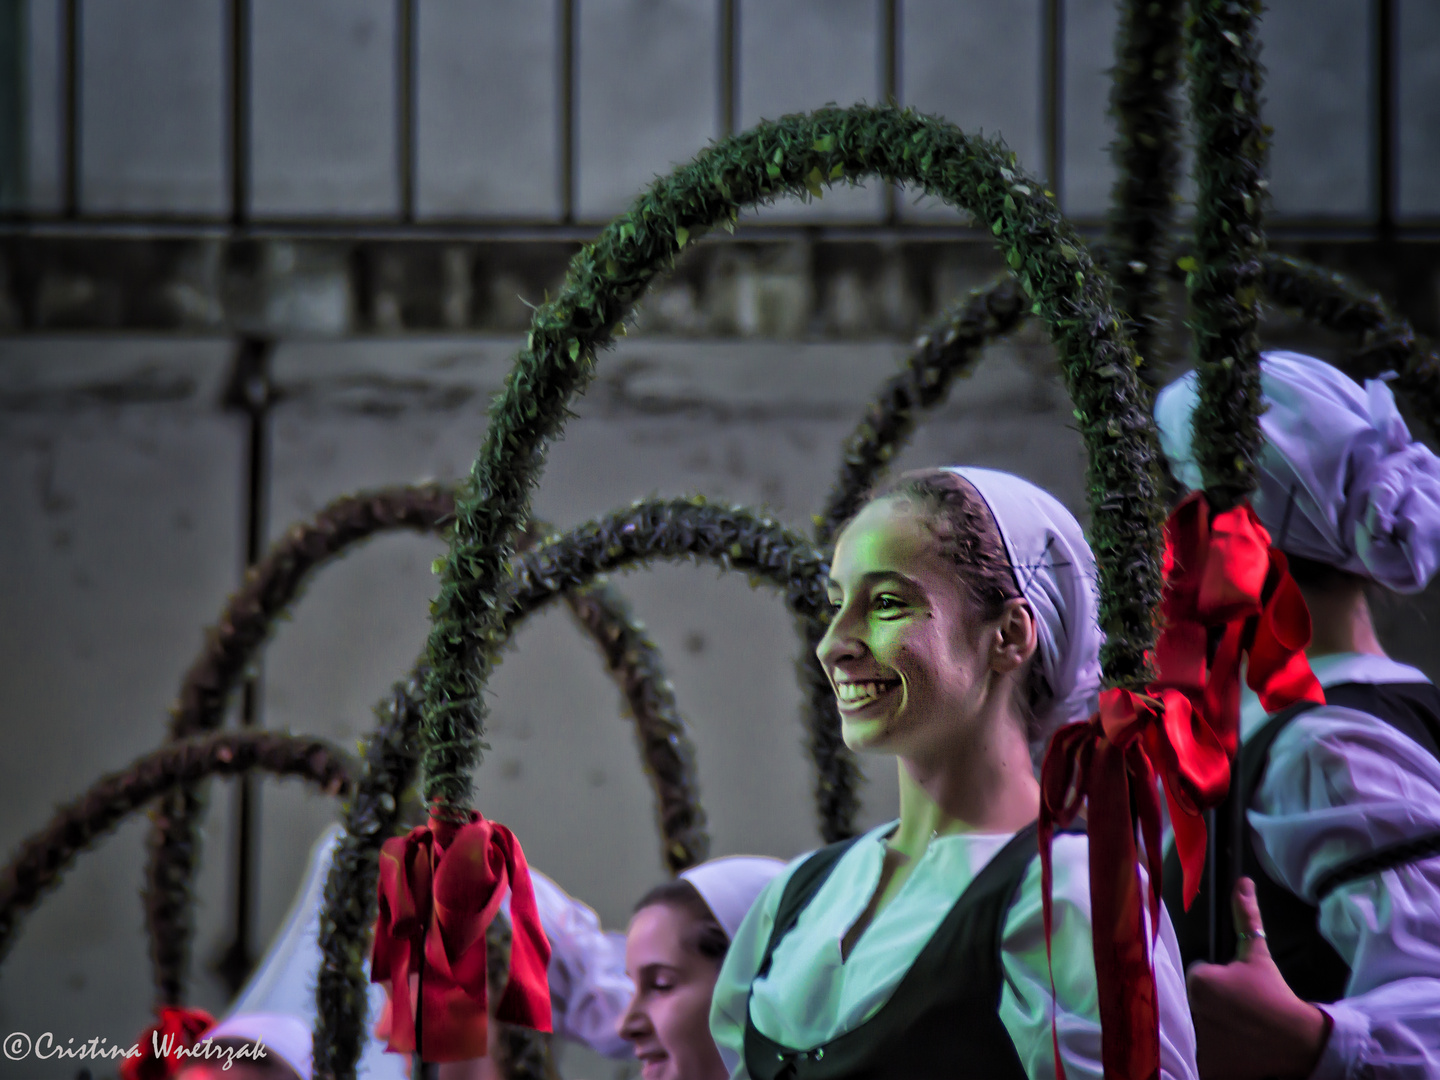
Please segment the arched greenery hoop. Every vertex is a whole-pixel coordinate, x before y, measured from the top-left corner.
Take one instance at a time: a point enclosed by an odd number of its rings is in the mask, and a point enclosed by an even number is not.
[[[255,770],[307,780],[333,796],[349,793],[354,767],[345,754],[323,740],[266,732],[237,732],[179,741],[142,756],[125,769],[101,778],[76,800],[59,808],[47,824],[20,844],[12,860],[0,872],[0,959],[7,953],[22,916],[53,886],[76,857],[117,826],[127,816],[165,794],[208,777],[233,775]]]
[[[187,670],[170,716],[169,737],[173,742],[219,729],[236,688],[283,613],[290,608],[319,568],[381,532],[400,530],[431,532],[444,528],[453,511],[453,493],[440,485],[430,484],[357,493],[336,499],[308,521],[293,526],[246,575],[239,589],[229,598],[218,620],[206,633],[205,645]],[[192,938],[191,889],[200,857],[200,819],[205,807],[202,789],[189,783],[166,793],[153,809],[144,891],[145,916],[158,1004],[181,1004]]]
[[[1264,286],[1268,300],[1293,311],[1310,322],[1350,338],[1356,347],[1349,366],[1352,374],[1364,378],[1395,372],[1395,388],[1433,435],[1440,435],[1440,356],[1433,342],[1421,340],[1407,319],[1391,309],[1378,294],[1340,274],[1298,258],[1267,252],[1262,261]]]
[[[599,576],[659,560],[697,559],[747,574],[754,586],[764,584],[781,591],[791,612],[812,617],[824,604],[822,560],[806,538],[744,509],[712,504],[701,498],[643,501],[541,542],[515,560],[503,602],[505,641],[523,619],[559,598],[591,594]],[[382,843],[396,832],[401,792],[409,785],[415,764],[415,739],[420,725],[422,670],[397,684],[376,711],[379,725],[367,745],[364,770],[345,813],[345,833],[338,844],[327,881],[319,942],[323,957],[317,982],[317,1022],[313,1040],[315,1077],[353,1077],[365,1036],[366,982],[364,971],[365,944],[374,919],[378,853]],[[661,824],[667,847],[685,842],[686,837],[662,811]],[[665,736],[659,731],[641,739]],[[656,751],[646,746],[647,759]]]
[[[549,439],[558,434],[573,396],[584,389],[593,373],[596,350],[609,344],[630,306],[688,242],[713,226],[732,223],[738,210],[791,192],[819,195],[829,182],[871,176],[917,184],[930,194],[968,211],[990,229],[1051,332],[1089,457],[1088,480],[1093,539],[1101,571],[1105,677],[1110,684],[1140,686],[1146,679],[1160,584],[1160,501],[1156,484],[1154,430],[1121,318],[1109,302],[1110,284],[1040,184],[1016,169],[1012,154],[939,120],[898,108],[858,106],[781,119],[720,142],[654,185],[575,257],[560,295],[538,308],[528,340],[492,409],[486,436],[457,510],[455,536],[443,567],[427,651],[424,780],[426,798],[438,815],[463,818],[469,804],[470,772],[480,756],[490,644],[503,637],[503,591],[511,533],[525,518]]]
[[[338,498],[309,520],[293,526],[252,569],[207,635],[206,646],[188,670],[171,717],[172,740],[217,729],[241,676],[316,571],[377,534],[402,529],[443,534],[453,516],[454,492],[435,483],[382,489]],[[693,749],[656,645],[635,621],[623,597],[602,580],[564,595],[573,616],[595,641],[631,709],[646,771],[654,789],[665,861],[675,873],[707,857],[709,839],[698,794]],[[144,900],[158,1004],[180,1004],[191,937],[191,890],[199,853],[199,817],[204,805],[199,788],[188,784],[169,791],[158,801],[152,830]]]

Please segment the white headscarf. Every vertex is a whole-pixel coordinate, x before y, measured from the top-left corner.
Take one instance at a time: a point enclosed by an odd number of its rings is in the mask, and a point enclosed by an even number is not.
[[[1440,566],[1440,461],[1427,447],[1413,441],[1387,385],[1381,380],[1368,380],[1363,389],[1344,373],[1320,360],[1287,351],[1262,353],[1261,384],[1267,409],[1259,419],[1266,441],[1258,460],[1259,485],[1251,503],[1280,550],[1354,573],[1401,593],[1420,592]],[[1162,446],[1178,482],[1193,490],[1204,486],[1192,445],[1192,417],[1198,402],[1197,375],[1193,371],[1165,388],[1156,399],[1155,413]]]
[[[1088,718],[1097,709],[1101,674],[1099,650],[1104,638],[1098,623],[1098,582],[1094,557],[1077,520],[1054,496],[1026,480],[1002,471],[970,467],[949,467],[949,471],[970,483],[983,499],[995,521],[1022,594],[1034,615],[1038,638],[1037,657],[1053,698],[1037,708],[1035,719],[1043,735],[1034,749],[1041,754],[1050,734],[1064,724]]]
[[[733,940],[742,921],[766,885],[784,869],[785,863],[775,858],[748,856],[732,856],[713,859],[682,872],[680,878],[690,883],[699,893],[728,937]]]
[[[201,1041],[228,1039],[247,1040],[260,1043],[267,1056],[273,1054],[288,1065],[303,1080],[312,1080],[312,1033],[306,1023],[294,1016],[270,1013],[243,1013],[231,1015],[201,1036]],[[222,1073],[228,1067],[221,1064]]]

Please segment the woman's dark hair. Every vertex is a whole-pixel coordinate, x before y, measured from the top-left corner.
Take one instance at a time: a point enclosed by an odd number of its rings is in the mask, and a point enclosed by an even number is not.
[[[690,882],[680,879],[659,885],[647,892],[634,907],[634,913],[655,905],[665,905],[691,916],[692,925],[685,935],[684,944],[706,958],[718,964],[726,956],[730,940],[699,892]]]
[[[1366,578],[1323,562],[1292,554],[1286,553],[1286,559],[1290,573],[1297,584],[1308,587],[1329,588],[1370,584]]]
[[[887,498],[904,498],[922,512],[922,520],[933,535],[942,554],[956,566],[960,583],[984,622],[999,619],[1009,601],[1023,598],[1001,534],[991,511],[975,488],[960,476],[946,469],[926,469],[907,472],[872,488],[856,512],[871,503]],[[1038,662],[1038,653],[1031,658],[1017,688],[1016,702],[1026,723],[1026,736],[1032,743],[1041,735],[1035,717],[1038,706],[1052,695]]]

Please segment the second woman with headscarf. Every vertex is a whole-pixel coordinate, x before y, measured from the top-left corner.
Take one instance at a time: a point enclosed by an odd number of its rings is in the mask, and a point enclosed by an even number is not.
[[[1101,1042],[1089,907],[1088,847],[1083,835],[1061,834],[1054,842],[1053,998],[1047,960],[1035,826],[1040,800],[1031,747],[1062,723],[1090,715],[1100,683],[1095,564],[1077,522],[1053,497],[1015,476],[983,469],[945,469],[906,475],[871,497],[838,537],[831,573],[832,623],[817,652],[835,688],[846,743],[860,752],[892,754],[899,759],[900,819],[792,864],[762,895],[736,936],[716,987],[710,1025],[733,1078],[978,1076],[1035,1080],[1054,1076],[1057,1049],[1070,1078],[1101,1076]],[[1193,1039],[1173,932],[1166,921],[1152,954],[1159,1005],[1161,1074],[1176,1078],[1195,1076]]]

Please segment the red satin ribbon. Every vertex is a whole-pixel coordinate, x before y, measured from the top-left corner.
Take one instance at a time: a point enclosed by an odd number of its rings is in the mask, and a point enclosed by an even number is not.
[[[1310,639],[1309,614],[1284,558],[1247,504],[1211,518],[1204,496],[1197,492],[1179,505],[1166,522],[1164,625],[1154,656],[1159,675],[1144,696],[1115,688],[1102,692],[1097,715],[1056,732],[1042,765],[1039,833],[1047,959],[1052,926],[1051,837],[1087,807],[1093,935],[1104,1069],[1106,1080],[1141,1080],[1159,1076],[1158,1006],[1149,946],[1143,935],[1142,902],[1149,906],[1152,939],[1159,929],[1161,882],[1160,811],[1155,779],[1161,779],[1184,875],[1186,907],[1197,894],[1207,841],[1203,812],[1223,800],[1229,786],[1231,761],[1239,741],[1240,664],[1247,659],[1246,680],[1270,713],[1301,700],[1325,700],[1303,652]],[[1137,864],[1136,831],[1143,838],[1149,878],[1147,896],[1142,900]],[[1057,1078],[1065,1080],[1056,1031],[1051,1023]]]
[[[1165,739],[1148,748],[1162,778],[1184,879],[1184,903],[1187,908],[1197,894],[1205,857],[1206,834],[1201,814],[1224,799],[1229,783],[1229,762],[1238,750],[1242,660],[1247,683],[1270,713],[1305,699],[1322,703],[1325,698],[1304,654],[1312,634],[1309,614],[1283,554],[1271,546],[1269,535],[1247,502],[1213,517],[1202,493],[1191,494],[1172,513],[1166,523],[1165,588],[1162,606],[1164,623],[1154,656],[1158,675],[1148,691],[1165,699]],[[1181,718],[1172,698],[1177,691],[1190,704],[1189,718]]]
[[[190,1060],[180,1055],[194,1047],[203,1033],[216,1025],[215,1019],[203,1010],[180,1007],[162,1006],[157,1021],[144,1031],[139,1042],[140,1056],[121,1059],[119,1074],[122,1080],[166,1080]]]
[[[382,845],[379,872],[379,906],[371,971],[372,981],[392,983],[389,1050],[410,1053],[416,1052],[415,1018],[408,989],[412,973],[421,974],[421,1051],[426,1062],[460,1061],[485,1056],[488,1043],[486,930],[509,889],[512,936],[509,983],[494,1013],[498,1020],[547,1032],[552,1029],[547,973],[550,948],[539,921],[529,870],[519,843],[509,829],[472,812],[470,823],[458,825],[436,819]]]

